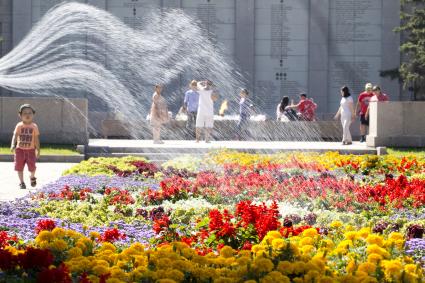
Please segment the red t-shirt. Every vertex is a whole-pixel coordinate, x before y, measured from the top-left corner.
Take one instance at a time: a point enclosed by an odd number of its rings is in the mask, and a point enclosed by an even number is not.
[[[360,103],[360,115],[365,115],[367,111],[371,97],[375,95],[372,93],[371,93],[364,92],[360,94],[358,98],[358,102]]]
[[[298,109],[304,119],[308,121],[313,121],[314,119],[315,114],[316,104],[311,101],[312,100],[306,99],[301,101],[299,106]]]
[[[388,95],[384,94],[383,92],[379,97],[377,96],[373,96],[370,101],[371,102],[382,102],[389,101],[389,99]]]

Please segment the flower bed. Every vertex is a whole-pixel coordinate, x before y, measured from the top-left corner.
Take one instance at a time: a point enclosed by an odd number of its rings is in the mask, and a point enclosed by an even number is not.
[[[425,253],[424,229],[425,225],[425,159],[413,156],[406,156],[400,159],[393,156],[346,156],[331,152],[323,154],[307,153],[256,155],[224,151],[212,152],[207,158],[180,157],[159,167],[139,158],[101,158],[85,161],[65,172],[64,176],[28,197],[0,205],[0,281],[13,282],[277,282],[422,282]]]

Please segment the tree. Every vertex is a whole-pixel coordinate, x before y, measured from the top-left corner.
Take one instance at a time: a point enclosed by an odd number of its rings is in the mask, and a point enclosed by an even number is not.
[[[416,98],[418,94],[424,95],[425,91],[425,9],[424,0],[401,0],[402,9],[401,16],[401,26],[395,29],[396,32],[400,32],[404,39],[400,47],[400,51],[405,58],[402,63],[399,69],[399,75],[405,86],[412,86]]]

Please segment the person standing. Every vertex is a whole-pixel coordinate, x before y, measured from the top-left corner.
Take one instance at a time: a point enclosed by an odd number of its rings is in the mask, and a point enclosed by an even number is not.
[[[239,139],[247,139],[249,135],[248,128],[249,120],[250,118],[253,105],[248,99],[249,93],[247,89],[242,89],[240,93],[239,112],[239,118],[238,125],[237,130],[238,128],[238,132],[237,134]]]
[[[206,144],[210,142],[210,135],[213,128],[214,122],[214,101],[216,101],[218,97],[217,96],[213,89],[213,85],[211,81],[207,80],[208,81],[199,82],[198,85],[199,101],[197,114],[196,121],[196,142],[200,141],[202,131],[204,132]]]
[[[33,121],[35,110],[30,104],[25,104],[20,106],[19,110],[19,114],[21,121],[16,126],[13,135],[10,149],[14,153],[15,171],[17,171],[20,184],[20,189],[26,189],[26,185],[24,181],[24,168],[26,163],[30,174],[30,183],[33,188],[37,185],[35,174],[36,170],[36,160],[40,155],[40,144],[39,135],[40,135],[38,127]]]
[[[375,85],[372,90],[373,92],[373,96],[371,97],[369,105],[367,109],[366,114],[367,119],[369,119],[370,103],[382,102],[386,102],[389,101],[389,96],[381,91],[381,90],[380,86],[376,85]]]
[[[352,139],[350,131],[350,126],[352,122],[355,118],[354,103],[349,90],[348,86],[343,86],[340,92],[342,97],[338,111],[333,119],[337,120],[339,116],[342,124],[343,131],[342,145],[352,145]]]
[[[151,124],[153,133],[153,140],[154,144],[163,144],[164,142],[160,139],[161,126],[169,121],[169,116],[168,112],[167,103],[162,94],[163,87],[158,83],[155,87],[155,91],[153,95],[153,100],[151,108],[150,119]]]
[[[366,141],[366,136],[368,131],[369,121],[366,115],[370,100],[373,96],[374,95],[373,91],[373,87],[371,83],[367,83],[365,86],[365,91],[360,94],[356,105],[356,111],[355,111],[360,117],[360,129],[361,137],[360,141],[361,143]]]
[[[184,104],[183,108],[187,115],[187,120],[186,127],[192,139],[195,135],[196,119],[197,115],[199,100],[199,94],[197,91],[197,81],[193,80],[192,80],[190,84],[190,88],[185,94],[184,100]]]

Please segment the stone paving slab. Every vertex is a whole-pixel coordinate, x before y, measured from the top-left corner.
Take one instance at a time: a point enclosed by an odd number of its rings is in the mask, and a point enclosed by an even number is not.
[[[0,162],[0,201],[7,201],[22,197],[29,193],[29,192],[33,192],[40,188],[44,185],[53,181],[57,179],[61,176],[63,171],[75,165],[75,163],[37,163],[37,171],[36,175],[38,184],[36,188],[31,188],[29,180],[29,172],[27,171],[24,172],[25,181],[27,185],[28,190],[23,190],[19,189],[19,182],[17,174],[14,170],[14,166],[13,162]]]

